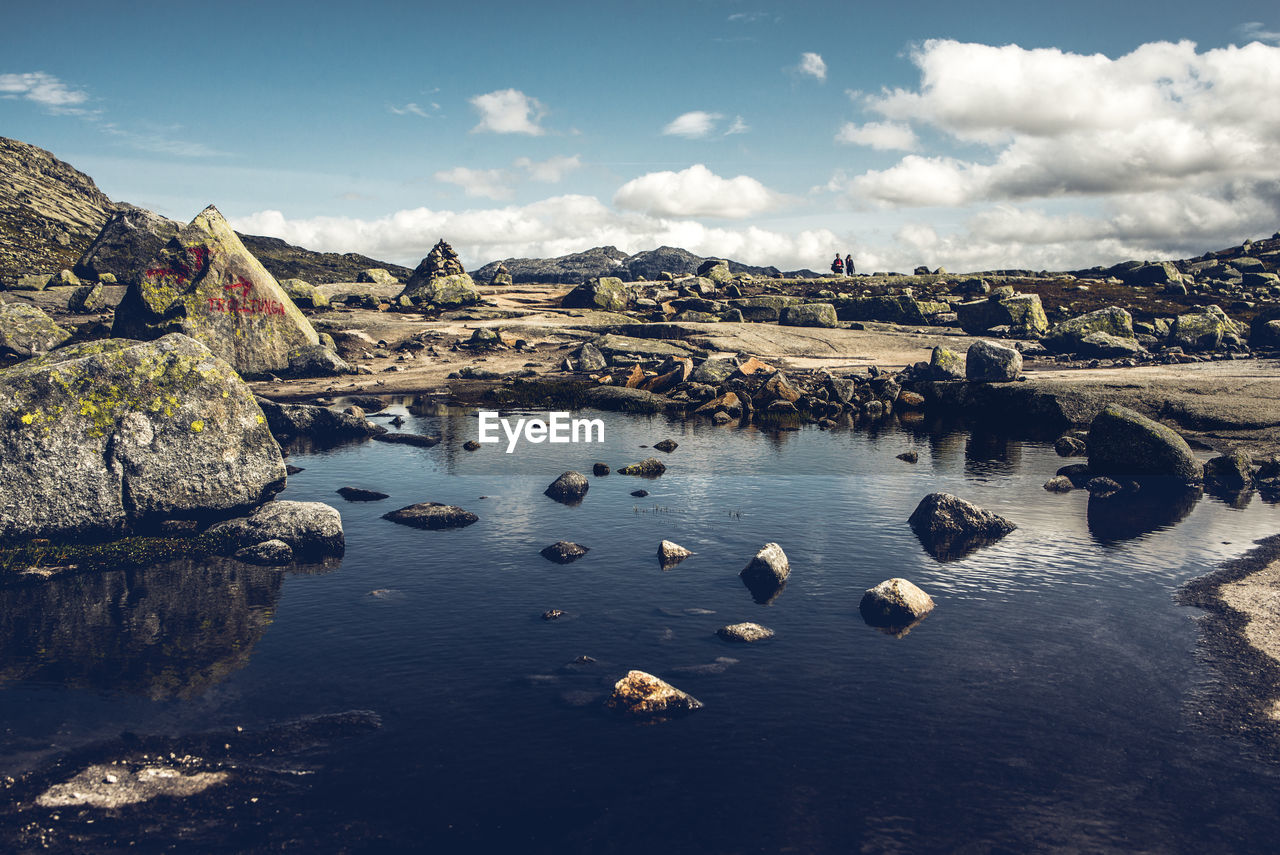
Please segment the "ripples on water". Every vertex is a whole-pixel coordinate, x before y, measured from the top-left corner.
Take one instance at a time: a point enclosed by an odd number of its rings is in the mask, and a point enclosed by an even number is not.
[[[608,415],[605,445],[522,445],[516,454],[460,448],[477,434],[472,413],[414,408],[406,430],[445,434],[433,450],[374,443],[293,456],[301,471],[281,498],[326,501],[342,510],[349,548],[340,569],[308,576],[213,560],[0,591],[0,703],[6,711],[0,770],[17,772],[60,750],[130,732],[176,734],[358,708],[380,713],[382,730],[326,752],[312,786],[280,812],[302,838],[375,839],[372,849],[429,847],[444,851],[678,852],[1021,851],[1270,851],[1280,824],[1271,751],[1198,723],[1208,669],[1196,660],[1196,612],[1173,605],[1173,589],[1277,530],[1277,509],[1256,499],[1239,509],[1209,497],[1135,528],[1108,508],[1089,513],[1087,493],[1049,494],[1040,486],[1063,462],[1047,445],[952,431],[757,431]],[[999,542],[945,564],[928,557],[905,522],[920,498],[941,489],[1013,519],[1020,528]],[[650,727],[615,718],[600,707],[613,681],[632,667],[663,675],[707,704],[696,715]],[[856,611],[863,590],[890,576],[906,576],[935,597],[937,610],[900,639],[866,627]],[[595,477],[582,505],[565,507],[541,495],[556,475],[607,461],[614,469],[652,454],[670,466],[662,478]],[[766,540],[782,544],[794,570],[783,594],[767,607],[755,604],[736,573]],[[465,530],[429,532],[392,525],[380,514],[421,500],[458,504],[481,518]],[[759,645],[730,645],[713,635],[718,627],[750,619],[778,632]],[[563,567],[544,560],[538,550],[559,539],[590,546],[587,557]],[[676,541],[696,554],[665,572],[654,556],[660,539]],[[346,503],[333,492],[348,484],[391,494],[384,502]],[[640,448],[669,436],[681,444],[671,456]],[[914,466],[894,458],[909,448],[920,454]],[[551,607],[566,614],[552,623],[540,618]]]

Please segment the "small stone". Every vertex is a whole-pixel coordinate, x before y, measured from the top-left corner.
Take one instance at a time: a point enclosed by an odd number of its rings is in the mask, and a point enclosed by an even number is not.
[[[593,465],[593,475],[597,477],[602,477],[610,474],[611,470],[608,464],[602,462],[598,462]]]
[[[676,565],[692,554],[691,551],[671,541],[663,540],[660,544],[658,550],[658,556],[663,569]]]
[[[1120,483],[1106,476],[1096,476],[1088,481],[1086,488],[1090,494],[1104,497],[1112,495],[1120,491],[1122,487]]]
[[[1087,444],[1078,438],[1070,436],[1063,436],[1056,441],[1054,447],[1055,451],[1059,456],[1066,457],[1085,456],[1088,452]]]
[[[590,549],[575,543],[564,541],[559,541],[542,549],[540,553],[545,558],[556,563],[563,564],[572,563],[586,554]]]
[[[665,453],[671,453],[678,447],[678,443],[670,439],[666,439],[654,444],[654,448]]]
[[[473,452],[481,448],[481,444],[475,440],[469,440],[463,444],[464,451]]]
[[[773,630],[751,622],[745,622],[726,626],[717,630],[717,635],[725,640],[748,643],[770,638],[775,635]]]
[[[631,496],[639,498],[643,498],[649,496],[649,491],[642,489],[638,489],[630,493]]]
[[[379,501],[388,498],[388,494],[383,493],[376,491],[353,487],[347,487],[339,488],[336,492],[348,501],[355,502]]]
[[[666,466],[659,459],[650,457],[638,463],[631,464],[618,470],[619,474],[632,476],[653,477],[657,477],[663,474],[666,470]]]
[[[894,628],[905,627],[920,619],[933,610],[935,604],[930,596],[908,580],[900,578],[891,578],[866,591],[860,601],[859,610],[865,622],[872,626]]]
[[[615,684],[613,692],[607,703],[611,708],[639,716],[659,716],[664,714],[685,713],[704,707],[700,701],[651,674],[637,670],[632,670]]]
[[[541,616],[543,620],[548,621],[556,620],[565,614],[562,610],[553,608],[545,612]]]
[[[458,507],[434,502],[427,502],[412,505],[384,514],[383,518],[397,523],[421,529],[434,530],[465,527],[479,521],[477,516]]]
[[[1063,475],[1055,475],[1043,484],[1045,490],[1052,492],[1063,493],[1071,491],[1074,487],[1071,479]]]
[[[912,449],[895,456],[899,459],[911,464],[918,463],[918,453]]]

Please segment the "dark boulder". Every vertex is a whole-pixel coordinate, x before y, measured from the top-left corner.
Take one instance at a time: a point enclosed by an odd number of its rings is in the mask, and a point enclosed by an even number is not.
[[[1107,406],[1090,425],[1088,441],[1090,471],[1097,475],[1106,475],[1122,480],[1139,480],[1160,479],[1195,485],[1202,481],[1202,467],[1195,459],[1184,439],[1171,429],[1127,408],[1112,404]]]
[[[566,564],[574,562],[589,552],[589,548],[572,542],[564,541],[559,541],[541,549],[540,554],[549,561],[560,564]]]
[[[474,514],[458,507],[434,502],[426,502],[412,505],[384,514],[382,518],[400,524],[422,529],[434,530],[458,528],[468,526],[478,521],[478,517]]]
[[[909,524],[927,551],[940,561],[959,559],[981,546],[995,542],[1016,528],[1015,523],[957,497],[946,493],[932,493],[923,498],[909,518]]]
[[[579,473],[572,471],[566,471],[544,490],[544,494],[559,502],[567,504],[575,504],[581,501],[589,489],[590,485],[586,477]]]
[[[929,595],[908,580],[895,577],[882,582],[865,592],[859,603],[859,611],[866,623],[874,627],[897,629],[905,628],[917,622],[934,609],[935,603]]]
[[[303,560],[318,560],[333,556],[341,556],[345,549],[345,539],[340,514],[334,508],[318,502],[274,501],[261,506],[248,517],[229,520],[215,526],[208,531],[211,535],[230,538],[233,542],[242,546],[256,546],[276,539],[287,544],[296,558]]]

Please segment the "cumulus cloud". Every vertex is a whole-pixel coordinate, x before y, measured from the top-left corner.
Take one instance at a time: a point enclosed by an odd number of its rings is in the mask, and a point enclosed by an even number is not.
[[[793,70],[802,75],[810,76],[820,81],[825,81],[827,76],[827,66],[820,54],[813,52],[803,52],[799,62]]]
[[[518,158],[513,165],[518,168],[525,170],[531,180],[546,183],[558,183],[569,173],[581,168],[582,164],[578,155],[568,156],[555,156],[543,161],[536,162],[526,157]]]
[[[516,133],[537,136],[545,134],[545,130],[538,124],[545,114],[545,109],[539,101],[515,89],[506,89],[475,96],[468,100],[481,116],[481,120],[471,132],[489,132],[507,134]]]
[[[504,171],[495,169],[487,170],[478,170],[465,167],[456,167],[451,169],[436,172],[433,177],[438,181],[455,185],[461,187],[467,196],[493,199],[498,200],[510,198],[512,194],[510,178]]]
[[[836,142],[866,146],[878,150],[895,150],[912,151],[918,147],[918,140],[913,130],[908,125],[890,122],[873,122],[860,125],[850,122],[844,124],[835,136]]]
[[[1046,49],[1027,50],[1014,45],[999,47],[934,39],[911,55],[922,76],[915,90],[895,89],[866,99],[866,107],[892,121],[930,124],[961,142],[985,144],[996,153],[989,161],[967,161],[945,156],[908,156],[889,169],[866,172],[847,185],[856,196],[893,205],[957,205],[980,201],[1203,188],[1241,178],[1267,180],[1280,176],[1280,111],[1275,108],[1274,92],[1280,89],[1280,48],[1256,43],[1198,52],[1192,42],[1146,44],[1118,59]]]
[[[565,195],[527,205],[463,211],[411,209],[373,220],[333,217],[291,219],[272,209],[232,219],[233,226],[241,232],[271,236],[320,251],[355,252],[411,266],[417,264],[439,237],[447,237],[469,269],[506,257],[553,257],[609,244],[631,253],[667,245],[683,247],[698,255],[734,258],[748,264],[773,265],[786,269],[820,265],[841,241],[828,229],[808,229],[789,234],[755,227],[716,228],[694,221],[615,211],[591,196]]]
[[[54,113],[83,113],[85,108],[79,107],[90,99],[87,92],[72,87],[54,76],[41,71],[25,73],[10,73],[0,74],[0,97],[22,99],[37,103]]]
[[[690,111],[679,116],[664,127],[662,134],[680,136],[691,139],[705,138],[715,130],[716,123],[725,117],[721,114],[702,111]]]
[[[618,207],[663,216],[688,217],[706,216],[728,218],[744,218],[778,206],[782,198],[752,177],[741,175],[728,179],[716,175],[704,165],[696,164],[679,172],[664,171],[649,173],[627,182],[616,192],[613,201]]]

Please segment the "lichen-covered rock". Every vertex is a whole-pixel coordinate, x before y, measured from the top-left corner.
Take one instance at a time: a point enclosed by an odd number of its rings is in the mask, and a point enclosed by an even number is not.
[[[1137,265],[1129,269],[1116,271],[1116,275],[1126,284],[1133,285],[1153,285],[1179,281],[1180,275],[1174,265],[1170,261]]]
[[[664,569],[675,565],[681,562],[692,554],[691,551],[673,542],[666,540],[662,540],[659,546],[657,554],[660,564]]]
[[[150,340],[171,332],[181,332],[199,341],[243,374],[256,374],[287,369],[289,353],[298,348],[320,343],[317,333],[273,277],[249,251],[216,208],[210,205],[168,242],[150,262],[137,282],[131,283],[116,311],[113,332],[114,337]]]
[[[75,313],[97,313],[106,308],[107,303],[101,282],[82,285],[75,290],[68,301],[68,311]]]
[[[1229,338],[1238,339],[1244,330],[1230,319],[1222,309],[1216,305],[1202,307],[1199,311],[1184,313],[1175,319],[1169,337],[1169,345],[1182,347],[1184,351],[1211,350],[1221,347]]]
[[[1062,321],[1052,327],[1042,341],[1046,349],[1059,353],[1074,353],[1084,349],[1083,340],[1092,333],[1100,333],[1119,338],[1132,340],[1134,336],[1132,317],[1128,311],[1114,306],[1110,306]]]
[[[1202,481],[1202,470],[1184,439],[1171,429],[1127,408],[1112,404],[1107,406],[1091,423],[1088,436],[1089,471],[1096,475],[1107,475],[1124,480],[1168,479],[1187,484],[1196,484]]]
[[[358,283],[365,283],[383,285],[395,285],[398,281],[394,275],[384,268],[367,268],[359,272],[354,280]]]
[[[1117,336],[1102,332],[1091,332],[1081,338],[1074,351],[1079,358],[1117,358],[1133,356],[1143,353],[1145,349],[1136,339]]]
[[[866,591],[860,601],[859,610],[865,622],[875,627],[898,628],[906,627],[921,619],[935,608],[935,604],[931,597],[917,586],[908,580],[895,577],[882,582]]]
[[[544,558],[555,563],[566,564],[574,562],[589,552],[589,548],[569,541],[559,541],[544,548],[539,552]]]
[[[280,285],[298,308],[317,309],[329,308],[329,299],[315,286],[301,279],[290,278],[278,281]]]
[[[585,341],[573,354],[577,370],[585,372],[598,372],[604,370],[607,366],[607,362],[602,352],[593,344]]]
[[[345,539],[340,513],[330,506],[320,502],[274,501],[262,505],[247,517],[228,520],[211,528],[209,534],[228,538],[243,546],[260,545],[268,541],[277,540],[287,544],[296,558],[303,560],[313,560],[342,555],[345,549]]]
[[[718,285],[726,285],[732,282],[733,276],[727,261],[718,259],[707,259],[697,268],[696,275],[710,280]]]
[[[356,373],[351,366],[329,348],[319,344],[302,347],[290,352],[286,372],[291,377],[324,377]]]
[[[71,333],[57,324],[38,307],[24,303],[0,303],[0,357],[11,356],[23,359],[46,353],[70,339]]]
[[[1022,354],[1014,348],[983,340],[973,342],[966,353],[965,372],[966,379],[972,382],[1015,382],[1021,374],[1022,364]]]
[[[776,634],[773,630],[753,622],[744,622],[721,627],[716,633],[721,639],[742,643],[750,643],[771,638]]]
[[[651,674],[637,670],[632,670],[615,684],[613,692],[607,703],[611,708],[638,716],[649,717],[685,713],[704,707],[700,701]]]
[[[1253,485],[1253,476],[1252,459],[1246,452],[1238,450],[1207,460],[1203,468],[1203,478],[1206,489],[1223,493],[1234,493],[1250,489]]]
[[[934,380],[954,380],[965,379],[965,359],[958,353],[942,346],[935,346],[931,353],[929,375]]]
[[[260,397],[258,401],[272,434],[281,442],[303,438],[325,442],[333,442],[368,437],[386,433],[386,429],[362,417],[315,405],[276,403]]]
[[[994,291],[989,299],[954,304],[958,321],[965,332],[977,335],[998,326],[1009,326],[1011,335],[1021,338],[1039,338],[1048,331],[1049,325],[1038,294],[1014,294],[1010,296],[999,296]]]
[[[127,284],[139,283],[151,259],[155,258],[162,248],[182,230],[182,224],[135,206],[126,206],[112,213],[97,236],[75,264],[74,271],[80,276],[102,280],[102,276],[114,276],[117,281]]]
[[[232,557],[242,562],[261,566],[282,566],[292,563],[295,557],[292,548],[282,540],[273,538],[256,544],[239,548],[234,552]]]
[[[786,306],[781,310],[778,321],[780,325],[802,327],[833,328],[838,327],[838,319],[834,306],[829,303],[805,303],[798,305]]]
[[[618,474],[653,478],[662,475],[666,470],[666,465],[656,458],[650,457],[642,461],[625,466],[617,470]]]
[[[1016,525],[1007,519],[950,494],[935,492],[924,497],[910,516],[908,522],[926,550],[938,560],[945,561],[960,558],[979,547],[996,541],[1015,529]]]
[[[932,316],[949,310],[946,304],[917,300],[907,295],[882,295],[839,299],[834,302],[839,320],[845,321],[871,321],[904,325],[920,325],[927,324]]]
[[[435,310],[449,310],[480,303],[481,296],[470,276],[464,273],[426,278],[415,271],[398,298],[408,299],[413,305]]]
[[[465,527],[478,521],[478,516],[459,507],[435,502],[425,502],[404,507],[384,514],[382,518],[404,525],[421,529],[436,530]]]
[[[598,309],[608,311],[625,311],[631,303],[631,294],[620,278],[606,276],[590,280],[574,288],[562,299],[561,306],[565,308]]]
[[[730,307],[738,309],[747,322],[775,322],[779,321],[782,309],[788,306],[795,305],[801,302],[801,298],[793,296],[771,295],[761,295],[752,297],[732,299],[728,302]]]
[[[150,343],[114,340],[75,345],[0,372],[0,540],[29,537],[82,538],[117,536],[142,531],[166,518],[199,518],[226,514],[261,503],[283,486],[286,467],[260,407],[234,370],[197,341],[181,335],[169,335]]]
[[[544,494],[560,503],[571,504],[580,502],[586,494],[590,486],[588,479],[580,473],[573,471],[566,471],[544,490]]]
[[[707,359],[695,368],[689,378],[691,382],[704,384],[712,386],[719,386],[733,374],[736,368],[731,359]]]

